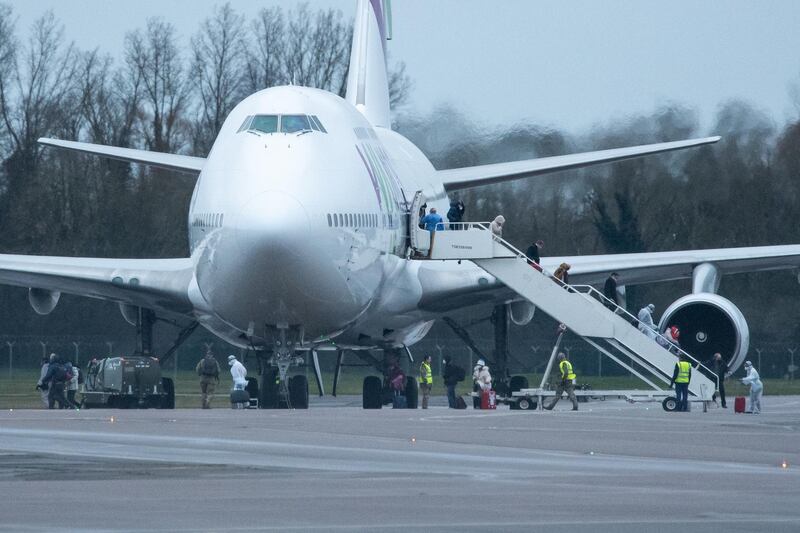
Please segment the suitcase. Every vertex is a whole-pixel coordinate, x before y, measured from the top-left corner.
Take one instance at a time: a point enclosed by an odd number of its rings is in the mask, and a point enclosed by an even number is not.
[[[460,396],[456,398],[456,409],[467,409],[467,405],[463,397]]]
[[[245,390],[232,390],[230,394],[230,399],[232,408],[237,409],[244,409],[249,407],[250,401],[250,397],[249,393]]]
[[[746,402],[744,397],[735,397],[734,404],[734,409],[735,413],[744,413],[745,411],[746,406]]]
[[[393,406],[393,409],[408,409],[407,401],[406,397],[402,395],[395,395],[392,402]]]
[[[481,409],[496,409],[496,392],[493,390],[486,390],[481,392]]]

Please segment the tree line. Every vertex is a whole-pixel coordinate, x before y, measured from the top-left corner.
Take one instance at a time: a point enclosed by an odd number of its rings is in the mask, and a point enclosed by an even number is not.
[[[186,42],[178,38],[174,25],[158,17],[124,35],[124,54],[115,59],[97,50],[81,50],[65,38],[64,29],[51,12],[44,13],[24,35],[18,30],[12,6],[0,3],[0,251],[7,253],[113,257],[173,257],[187,255],[186,216],[194,179],[183,175],[38,147],[35,139],[46,136],[119,146],[205,156],[229,111],[244,97],[262,88],[289,83],[318,87],[340,94],[345,90],[352,24],[336,10],[315,10],[304,3],[291,10],[264,8],[249,20],[227,4],[215,8]],[[458,195],[468,206],[467,219],[488,220],[501,213],[508,221],[505,235],[520,248],[543,237],[547,256],[616,253],[794,243],[800,241],[795,226],[800,214],[800,118],[778,126],[749,103],[734,101],[722,104],[708,133],[723,135],[718,145],[465,191]],[[395,128],[416,143],[441,169],[704,136],[695,110],[675,103],[623,121],[615,121],[576,135],[553,128],[522,123],[496,128],[473,122],[456,109],[444,105],[422,117],[407,109],[394,115]],[[736,275],[723,279],[722,292],[743,309],[755,336],[775,341],[800,338],[797,304],[800,288],[793,273]],[[6,333],[40,332],[133,335],[110,304],[66,297],[52,315],[31,321],[23,290],[1,288],[0,320]],[[654,300],[661,309],[690,288],[688,282],[640,287],[629,296],[632,307]],[[390,75],[393,108],[406,101],[413,85],[403,63],[394,63]]]

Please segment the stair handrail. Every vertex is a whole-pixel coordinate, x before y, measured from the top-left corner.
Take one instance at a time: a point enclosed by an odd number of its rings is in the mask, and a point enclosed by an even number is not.
[[[514,253],[518,258],[522,258],[532,265],[536,265],[535,269],[539,271],[567,289],[571,290],[588,298],[590,294],[595,295],[601,302],[605,301],[614,307],[614,312],[609,308],[610,313],[627,315],[638,322],[638,318],[612,300],[608,298],[601,292],[592,286],[588,285],[569,285],[530,259],[522,252],[500,236],[492,234],[493,239]],[[696,358],[678,346],[673,343],[658,331],[653,329],[654,334],[665,341],[668,346],[672,346],[679,354],[683,354],[690,360],[696,362],[695,369],[702,368],[710,375],[715,383],[715,390],[719,389],[718,377],[716,373]],[[472,223],[481,229],[490,230],[490,223],[482,222],[480,223]],[[670,353],[672,353],[669,349],[656,342],[661,347]],[[579,291],[578,288],[586,290],[586,292]]]
[[[592,296],[596,298],[607,307],[610,305],[614,307],[614,314],[624,315],[639,322],[638,318],[621,306],[607,297],[595,287],[588,285],[572,285],[569,287],[586,297]],[[671,341],[657,330],[652,330],[656,336],[664,341],[667,345],[672,347],[679,353],[684,355],[690,360],[696,362],[695,369],[702,368],[712,375],[718,389],[718,377],[716,373],[699,360]],[[662,347],[665,347],[662,343],[657,343]],[[664,348],[671,353],[670,349]]]

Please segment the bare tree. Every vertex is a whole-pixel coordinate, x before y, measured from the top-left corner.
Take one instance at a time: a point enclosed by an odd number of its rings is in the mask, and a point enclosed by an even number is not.
[[[250,25],[250,39],[246,51],[246,89],[249,94],[265,88],[286,83],[285,76],[283,72],[281,55],[284,46],[285,24],[283,12],[280,7],[260,9],[256,19]]]
[[[147,21],[146,31],[137,30],[127,34],[125,51],[129,79],[140,79],[143,87],[143,121],[146,125],[142,132],[148,149],[163,152],[177,152],[183,147],[185,140],[183,119],[189,100],[189,86],[186,79],[186,70],[179,52],[174,26],[158,18],[152,18]]]
[[[193,151],[204,156],[209,150],[227,115],[241,97],[244,74],[244,17],[237,14],[227,2],[224,6],[216,8],[212,16],[204,20],[198,33],[192,38],[193,62],[192,71],[196,92],[199,97],[199,109],[200,119],[195,125],[193,136]]]

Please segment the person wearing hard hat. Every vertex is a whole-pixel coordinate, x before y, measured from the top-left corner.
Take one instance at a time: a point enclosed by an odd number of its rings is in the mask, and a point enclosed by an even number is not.
[[[741,380],[742,383],[750,386],[750,408],[749,412],[753,414],[759,414],[761,409],[761,398],[763,390],[763,385],[757,371],[753,366],[750,360],[745,362],[744,368],[747,373],[746,377]]]
[[[422,393],[422,409],[427,409],[433,381],[432,377],[431,362],[431,356],[426,354],[420,366],[419,377],[419,387]]]
[[[557,387],[556,393],[552,402],[543,408],[548,410],[552,410],[561,397],[564,392],[567,392],[568,397],[573,404],[572,411],[578,411],[578,403],[574,392],[574,388],[576,376],[573,369],[572,365],[568,360],[565,353],[561,352],[558,356],[560,375],[560,381]]]
[[[237,359],[234,355],[228,355],[228,363],[230,367],[230,372],[232,377],[234,390],[244,390],[247,383],[246,379],[247,371],[244,365],[240,362]]]

